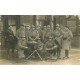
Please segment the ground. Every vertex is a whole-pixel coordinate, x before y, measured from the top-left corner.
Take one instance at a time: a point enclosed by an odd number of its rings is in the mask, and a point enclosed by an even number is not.
[[[17,64],[22,65],[79,65],[80,63],[80,50],[78,49],[71,49],[70,54],[70,58],[66,59],[62,60],[64,59],[56,60],[58,61],[52,60],[42,60],[44,61],[38,60],[23,60],[25,59],[21,60],[16,60],[18,59],[14,60],[8,60],[0,58],[0,64],[6,65],[5,64],[9,65],[14,64],[12,65],[16,64],[17,66]]]

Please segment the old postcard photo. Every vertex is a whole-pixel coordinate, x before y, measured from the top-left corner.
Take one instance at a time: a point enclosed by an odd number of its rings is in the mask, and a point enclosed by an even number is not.
[[[0,53],[1,61],[0,59],[0,64],[33,64],[33,65],[37,64],[50,65],[48,64],[57,65],[73,65],[80,64],[80,49],[79,51],[80,45],[80,15],[1,15],[0,18]]]
[[[80,80],[80,55],[80,1],[78,0],[1,0],[0,3],[0,79],[3,80],[7,80],[5,79],[12,80],[57,80],[69,80],[67,79],[74,80]]]

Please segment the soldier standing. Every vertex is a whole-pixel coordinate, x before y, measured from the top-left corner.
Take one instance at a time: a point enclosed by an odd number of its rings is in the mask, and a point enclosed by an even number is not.
[[[44,49],[44,44],[42,43],[40,38],[39,37],[37,41],[38,45],[38,51],[43,57],[44,55],[43,56]]]
[[[15,57],[14,52],[15,54],[15,50],[17,43],[17,39],[15,35],[15,31],[16,32],[14,28],[11,26],[13,25],[9,26],[9,28],[5,31],[4,35],[5,41],[5,46],[7,50],[7,58],[14,58]],[[13,52],[10,52],[11,51]]]
[[[18,44],[18,54],[19,58],[25,58],[24,54],[24,50],[26,46],[26,33],[24,25],[21,25],[19,29],[17,31]]]
[[[16,25],[10,25],[9,29],[10,28],[13,32],[15,37],[16,35]]]
[[[32,25],[31,29],[30,29],[28,34],[29,36],[29,41],[36,41],[39,37],[39,32],[36,30],[34,25]]]
[[[65,52],[65,54],[63,58],[69,58],[69,52],[71,44],[71,40],[73,37],[73,35],[71,31],[66,27],[62,27],[64,26],[60,27],[62,28],[63,36],[62,43],[63,41],[62,46],[62,50],[66,51]]]
[[[63,37],[62,32],[60,28],[60,25],[58,24],[57,23],[56,28],[53,32],[53,36],[55,40],[55,42],[58,46],[57,51],[57,57],[59,60],[61,51],[62,43],[62,35]],[[56,51],[55,54],[53,55],[56,55]]]
[[[25,29],[26,37],[26,44],[29,40],[28,38],[29,34],[30,26],[29,25],[25,25]]]
[[[51,35],[52,38],[52,30],[50,26],[51,25],[47,25],[46,30],[45,28],[44,39],[44,43],[45,43]]]
[[[39,33],[39,37],[41,40],[42,42],[42,28],[40,24],[37,28],[37,29]]]
[[[14,40],[14,34],[11,28],[9,27],[6,33],[5,39],[6,41],[6,46],[8,55],[7,55],[9,59],[10,55],[9,52],[10,54],[10,49],[12,49],[12,54],[13,52],[14,54],[14,49],[15,45]],[[13,54],[12,55],[13,58]]]
[[[46,31],[47,31],[46,26],[43,26],[42,35],[42,42],[45,43],[45,39]]]

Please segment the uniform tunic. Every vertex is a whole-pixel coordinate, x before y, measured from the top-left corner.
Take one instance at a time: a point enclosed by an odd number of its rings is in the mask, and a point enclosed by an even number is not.
[[[30,30],[29,33],[29,40],[32,41],[36,41],[39,37],[39,32],[36,30]]]
[[[44,44],[40,41],[38,41],[38,48],[39,50],[43,50],[43,48]]]
[[[47,41],[44,46],[45,50],[52,50],[56,48],[58,46],[52,41],[54,40],[50,41]]]
[[[62,49],[67,50],[69,50],[71,45],[71,40],[73,36],[72,32],[67,28],[64,28],[63,31],[63,36],[62,43],[63,41],[62,45]]]
[[[51,35],[52,38],[52,30],[47,30],[43,31],[43,39],[45,43]]]
[[[19,58],[24,58],[25,57],[24,54],[24,49],[26,46],[26,42],[27,42],[26,40],[26,36],[25,27],[18,29],[17,32],[18,44],[18,52]]]
[[[52,55],[55,51],[57,49],[57,45],[53,42],[53,40],[49,41],[47,41],[44,46],[45,52],[46,52],[45,56],[48,57]]]
[[[58,42],[61,47],[62,45],[62,35],[63,37],[62,32],[60,29],[56,29],[55,31],[54,29],[53,35],[54,39]]]
[[[65,57],[65,50],[68,50],[69,52],[71,45],[71,39],[73,38],[73,34],[72,33],[68,28],[64,27],[63,29],[62,27],[62,35],[63,33],[62,43],[61,56],[61,58]]]

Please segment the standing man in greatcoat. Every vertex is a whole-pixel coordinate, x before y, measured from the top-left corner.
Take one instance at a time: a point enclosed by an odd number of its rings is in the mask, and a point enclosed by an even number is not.
[[[62,44],[62,49],[65,53],[63,58],[69,58],[69,51],[71,47],[71,41],[73,37],[73,35],[71,31],[66,27],[61,26],[63,27],[61,27],[63,35]]]

